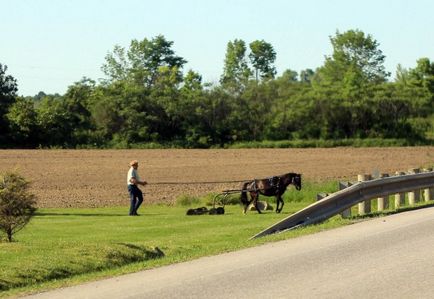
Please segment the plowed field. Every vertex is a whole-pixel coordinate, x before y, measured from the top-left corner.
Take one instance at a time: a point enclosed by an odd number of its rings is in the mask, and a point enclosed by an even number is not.
[[[129,205],[126,184],[126,177],[129,161],[133,159],[139,160],[139,174],[150,184],[142,189],[145,194],[145,203],[156,202],[173,203],[177,196],[184,194],[199,195],[229,189],[239,189],[240,183],[229,183],[233,181],[248,180],[255,178],[263,178],[288,172],[301,172],[305,181],[322,181],[340,179],[354,180],[359,173],[372,173],[405,171],[410,168],[434,166],[434,147],[404,147],[400,148],[341,148],[319,149],[248,149],[226,150],[48,150],[0,150],[0,171],[16,170],[31,182],[31,191],[38,196],[38,207],[95,207]]]

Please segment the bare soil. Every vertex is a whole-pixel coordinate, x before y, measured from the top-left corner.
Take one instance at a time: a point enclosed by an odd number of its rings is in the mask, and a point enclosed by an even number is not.
[[[139,175],[149,183],[146,187],[141,187],[145,194],[145,203],[172,203],[182,194],[194,196],[230,189],[240,189],[240,181],[266,177],[291,172],[301,173],[304,180],[314,182],[334,180],[356,180],[357,174],[368,173],[374,174],[385,173],[393,174],[397,171],[406,171],[413,168],[434,166],[434,147],[368,148],[344,148],[323,149],[247,149],[225,150],[186,150],[182,149],[152,150],[0,150],[0,171],[16,170],[31,182],[31,191],[38,196],[38,207],[85,207],[124,206],[129,204],[126,182],[129,161],[133,159],[139,160]]]

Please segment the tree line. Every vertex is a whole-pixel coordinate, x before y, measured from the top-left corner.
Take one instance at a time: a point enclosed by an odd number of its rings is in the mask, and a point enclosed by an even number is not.
[[[308,69],[298,72],[288,69],[277,77],[275,65],[276,53],[272,45],[263,40],[255,40],[248,44],[239,38],[228,42],[220,82],[215,84],[203,82],[201,74],[192,70],[182,72],[187,60],[173,52],[173,42],[160,35],[150,39],[132,40],[128,48],[117,45],[107,54],[102,69],[107,77],[99,82],[86,78],[71,84],[64,95],[40,93],[33,97],[17,97],[18,88],[16,79],[7,73],[7,66],[0,63],[0,147],[34,148],[39,147],[126,147],[143,144],[206,148],[214,146],[223,146],[237,142],[272,140],[369,138],[399,138],[424,141],[432,130],[434,115],[434,63],[428,58],[417,59],[414,68],[406,69],[398,64],[394,81],[384,67],[385,56],[374,38],[359,30],[349,30],[329,37],[334,51],[317,70]]]

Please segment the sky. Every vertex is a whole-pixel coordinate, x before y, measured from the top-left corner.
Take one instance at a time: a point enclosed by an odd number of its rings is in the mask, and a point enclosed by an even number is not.
[[[392,81],[398,64],[406,68],[414,68],[418,59],[424,57],[434,60],[434,1],[430,0],[264,0],[212,0],[52,0],[0,0],[0,63],[8,67],[6,74],[11,75],[18,81],[18,95],[33,96],[39,92],[64,94],[69,86],[85,77],[98,81],[105,77],[101,69],[107,55],[117,44],[127,49],[133,39],[141,40],[145,38],[149,40],[160,34],[173,43],[175,54],[187,60],[184,71],[192,70],[202,75],[204,82],[217,83],[222,73],[227,42],[242,38],[247,44],[255,40],[264,40],[273,46],[277,55],[275,63],[278,76],[288,69],[299,71],[309,68],[313,70],[323,65],[325,56],[332,55],[330,37],[354,28],[371,35],[379,44],[379,48],[386,57],[385,64],[386,70],[392,73]]]

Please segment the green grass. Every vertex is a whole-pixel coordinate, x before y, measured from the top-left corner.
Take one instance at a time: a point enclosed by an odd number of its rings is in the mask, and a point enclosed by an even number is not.
[[[64,285],[112,275],[116,273],[126,273],[193,259],[203,256],[217,254],[260,244],[266,241],[287,238],[289,234],[253,241],[248,240],[251,236],[296,210],[286,206],[285,213],[278,215],[271,211],[259,216],[255,211],[242,216],[240,206],[226,206],[226,214],[217,216],[206,215],[198,216],[185,216],[186,209],[181,207],[147,206],[142,209],[142,215],[138,217],[125,216],[127,208],[71,209],[41,209],[28,226],[15,236],[16,242],[10,243],[0,243],[0,288],[2,292],[13,294],[13,288],[17,292]],[[156,247],[162,251],[164,255],[159,252]],[[295,235],[302,233],[298,231]]]
[[[388,138],[351,138],[347,139],[296,139],[292,140],[270,141],[268,140],[260,141],[240,142],[226,145],[227,148],[235,149],[246,148],[321,148],[344,147],[393,147],[412,146],[433,145],[433,139],[421,140],[398,139]]]
[[[185,216],[188,206],[184,206],[188,200],[180,200],[179,205],[169,207],[161,205],[144,206],[140,210],[141,216],[135,217],[126,216],[128,207],[88,209],[40,209],[27,227],[14,236],[16,241],[12,243],[0,242],[0,297],[29,293],[78,283],[190,260],[197,258],[254,246],[268,242],[286,239],[341,226],[359,220],[359,218],[346,219],[336,216],[323,223],[254,240],[248,239],[260,231],[315,201],[316,193],[323,191],[330,192],[336,191],[336,182],[319,184],[305,183],[301,192],[290,188],[285,195],[285,205],[281,215],[269,210],[261,215],[251,210],[244,216],[239,205],[227,205],[225,215]],[[191,207],[198,207],[196,198]],[[202,204],[210,198],[202,198]]]
[[[423,146],[434,145],[434,115],[427,120],[432,125],[425,133],[425,140],[414,140],[410,138],[357,138],[335,139],[301,139],[279,140],[246,141],[242,142],[228,143],[223,145],[217,144],[197,144],[193,145],[185,144],[185,142],[179,141],[164,143],[151,142],[143,143],[111,142],[107,144],[98,146],[85,144],[77,145],[75,149],[91,149],[100,148],[123,149],[156,149],[179,148],[229,148],[233,149],[248,148],[321,148],[344,147],[391,147],[414,146]],[[59,148],[63,148],[60,146],[49,147],[50,149]]]

